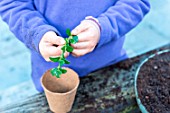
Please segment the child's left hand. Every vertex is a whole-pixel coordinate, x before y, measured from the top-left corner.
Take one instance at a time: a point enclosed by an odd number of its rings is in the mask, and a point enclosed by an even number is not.
[[[70,45],[74,48],[74,49],[72,53],[73,56],[79,57],[84,55],[93,51],[99,41],[100,37],[100,31],[99,27],[96,23],[91,20],[86,20],[82,21],[73,31],[72,29],[72,35],[77,35],[78,37],[78,42],[75,44]]]

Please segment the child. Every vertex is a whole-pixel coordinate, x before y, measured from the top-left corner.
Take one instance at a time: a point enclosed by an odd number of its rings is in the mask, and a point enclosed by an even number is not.
[[[101,68],[115,63],[128,57],[126,55],[122,47],[125,39],[125,34],[131,30],[143,19],[144,15],[148,12],[150,7],[149,0],[80,0],[16,0],[0,0],[0,14],[5,22],[9,25],[10,29],[20,41],[21,41],[29,48],[31,52],[32,64],[32,78],[34,82],[35,86],[38,91],[43,92],[43,90],[40,83],[40,79],[44,72],[49,69],[57,66],[57,63],[49,62],[49,57],[55,57],[61,55],[61,46],[65,43],[63,37],[67,37],[65,32],[68,27],[72,30],[72,35],[77,35],[79,38],[79,42],[73,45],[74,51],[69,55],[67,52],[65,55],[68,60],[72,62],[68,67],[72,68],[74,70],[82,77],[93,71]]]

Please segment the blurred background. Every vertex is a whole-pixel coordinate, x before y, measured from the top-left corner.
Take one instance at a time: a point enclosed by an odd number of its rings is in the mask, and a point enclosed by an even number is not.
[[[38,93],[34,88],[33,84],[31,80],[31,68],[30,55],[29,51],[10,31],[7,25],[0,19],[0,106],[3,106],[12,102],[17,101],[19,100],[35,94]],[[126,50],[130,58],[134,57],[165,45],[170,44],[170,12],[169,14],[170,6],[170,0],[151,0],[151,10],[147,16],[144,19],[137,27],[127,34],[127,35],[124,47]]]

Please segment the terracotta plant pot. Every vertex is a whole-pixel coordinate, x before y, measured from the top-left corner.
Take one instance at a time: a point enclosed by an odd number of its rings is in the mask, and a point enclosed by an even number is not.
[[[60,76],[62,77],[58,78],[57,78],[51,75],[50,70],[49,70],[46,72],[44,74],[41,79],[41,83],[45,93],[51,112],[52,111],[56,113],[65,113],[70,111],[72,107],[72,105],[74,101],[77,89],[79,85],[79,81],[80,82],[78,74],[76,72],[69,68],[65,68],[67,71],[67,73]]]

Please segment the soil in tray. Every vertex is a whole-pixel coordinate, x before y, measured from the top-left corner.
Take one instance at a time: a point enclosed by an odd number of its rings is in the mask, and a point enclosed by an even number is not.
[[[142,103],[146,108],[149,113],[170,113],[170,52],[166,53],[164,53],[160,55],[157,55],[153,58],[152,58],[148,61],[142,66],[138,76],[137,82],[137,86],[139,98],[140,98]]]

